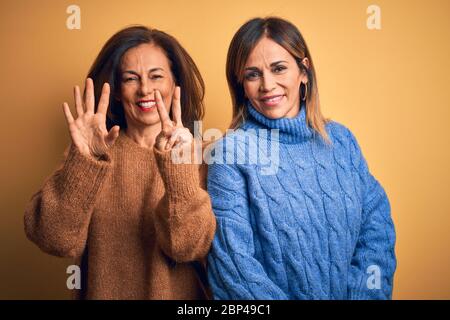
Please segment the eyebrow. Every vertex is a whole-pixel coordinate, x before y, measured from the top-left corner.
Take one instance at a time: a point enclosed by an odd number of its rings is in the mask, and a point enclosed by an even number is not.
[[[281,60],[279,61],[277,61],[270,64],[271,68],[272,67],[279,64],[285,62],[283,63],[288,63],[287,61]],[[246,68],[244,69],[246,70],[260,70],[256,67],[248,67]]]
[[[149,73],[156,71],[164,71],[164,69],[159,67],[154,67],[156,68],[149,69]],[[125,70],[127,71],[123,71],[123,73],[128,73],[136,75],[140,75],[135,71],[131,70]]]

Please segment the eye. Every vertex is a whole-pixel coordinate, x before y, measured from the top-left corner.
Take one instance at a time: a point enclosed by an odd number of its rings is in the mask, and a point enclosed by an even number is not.
[[[126,82],[136,81],[139,79],[136,77],[126,77],[128,78],[124,78],[123,81]]]
[[[260,73],[256,71],[252,71],[245,74],[245,79],[248,80],[253,80],[257,79],[260,75]]]
[[[164,77],[162,75],[154,74],[156,75],[152,75],[151,78],[152,80],[156,80]]]
[[[283,71],[287,69],[287,67],[282,65],[277,65],[279,66],[275,66],[273,70],[273,72],[277,73],[281,73]]]

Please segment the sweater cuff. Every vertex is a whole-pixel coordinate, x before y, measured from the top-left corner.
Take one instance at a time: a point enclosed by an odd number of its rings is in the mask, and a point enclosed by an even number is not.
[[[153,147],[154,153],[160,174],[164,183],[168,197],[173,198],[189,198],[197,194],[200,187],[199,180],[199,165],[195,164],[178,163],[172,159],[172,150],[164,151],[160,151],[155,147]]]
[[[59,184],[62,189],[63,198],[62,201],[72,207],[79,207],[86,210],[92,206],[95,201],[98,192],[110,167],[112,166],[111,156],[106,153],[100,161],[80,153],[77,147],[72,143],[64,163],[60,176]]]

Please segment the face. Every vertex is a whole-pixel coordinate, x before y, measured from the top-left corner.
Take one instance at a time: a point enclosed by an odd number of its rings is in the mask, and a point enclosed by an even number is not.
[[[298,114],[299,110],[300,95],[299,91],[301,82],[307,83],[307,78],[306,74],[301,72],[293,56],[285,49],[274,41],[264,36],[257,44],[251,52],[245,65],[243,86],[246,96],[257,110],[268,118],[274,119],[287,117],[288,118],[294,117]],[[302,62],[307,66],[307,58]]]
[[[155,90],[159,90],[163,99],[165,105],[169,113],[175,86],[174,78],[170,68],[170,63],[162,49],[154,44],[142,44],[138,46],[130,49],[123,55],[121,63],[121,86],[119,98],[122,102],[128,126],[149,126],[160,125],[160,121],[155,102]]]

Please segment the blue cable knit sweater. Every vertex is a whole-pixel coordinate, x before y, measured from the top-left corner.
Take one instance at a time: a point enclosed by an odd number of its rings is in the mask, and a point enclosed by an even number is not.
[[[215,299],[391,299],[394,273],[396,268],[395,245],[395,232],[390,213],[390,205],[384,189],[370,173],[357,141],[349,129],[335,122],[330,122],[325,126],[333,144],[327,144],[307,125],[304,103],[296,118],[268,119],[248,104],[248,118],[239,130],[226,136],[215,144],[209,161],[216,161],[208,168],[208,189],[217,221],[217,230],[208,259],[208,277]],[[259,149],[266,145],[274,147],[271,156],[279,152],[279,161],[275,172],[264,172],[262,163],[269,161]],[[278,129],[279,136],[260,133],[259,129]],[[256,150],[261,153],[257,164],[249,160]],[[259,143],[257,149],[250,147],[255,143]],[[242,161],[242,156],[247,156],[247,161]]]

